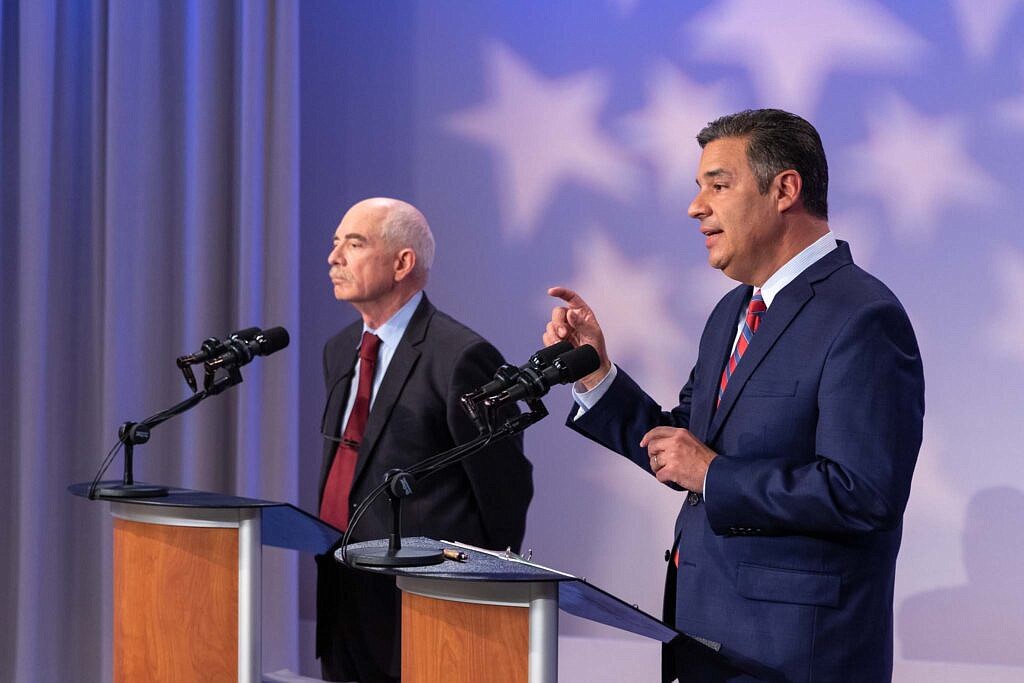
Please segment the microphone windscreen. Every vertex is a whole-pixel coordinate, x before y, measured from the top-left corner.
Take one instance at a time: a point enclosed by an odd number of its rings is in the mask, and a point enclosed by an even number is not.
[[[287,347],[290,341],[289,335],[287,331],[284,327],[276,327],[265,330],[256,338],[259,344],[261,355],[268,355]]]
[[[600,358],[593,346],[587,344],[562,354],[554,361],[554,365],[559,368],[561,383],[574,382],[596,371],[600,366]]]
[[[529,360],[530,365],[536,369],[542,369],[548,366],[557,358],[573,349],[572,343],[563,340],[537,351]]]

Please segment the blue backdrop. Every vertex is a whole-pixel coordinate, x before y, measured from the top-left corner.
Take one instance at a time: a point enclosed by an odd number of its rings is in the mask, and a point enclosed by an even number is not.
[[[354,315],[332,299],[325,265],[331,234],[348,205],[371,194],[402,197],[422,208],[434,230],[439,250],[428,291],[434,302],[494,341],[510,360],[521,362],[536,348],[550,307],[544,289],[562,283],[580,290],[602,318],[613,357],[665,404],[671,402],[695,359],[696,342],[710,307],[732,283],[708,266],[697,224],[686,216],[699,150],[693,136],[712,117],[749,106],[790,108],[818,125],[831,165],[831,225],[861,264],[887,282],[905,303],[921,341],[927,384],[925,438],[908,510],[896,589],[896,680],[1018,680],[1024,663],[1024,538],[1024,466],[1016,430],[1024,376],[1024,311],[1016,299],[1024,284],[1024,181],[1018,161],[1024,148],[1024,1],[1002,0],[760,2],[753,0],[684,3],[624,0],[597,2],[47,2],[0,5],[3,97],[0,109],[0,345],[2,472],[11,489],[11,512],[0,524],[8,554],[0,565],[7,614],[0,618],[0,680],[35,670],[48,681],[82,669],[98,680],[109,665],[109,529],[103,512],[62,496],[63,484],[89,477],[120,421],[145,415],[185,395],[172,361],[207,336],[250,324],[289,326],[291,348],[252,367],[236,394],[165,426],[137,466],[144,478],[315,505],[322,400],[320,345]],[[573,571],[656,614],[678,495],[559,425],[569,397],[561,390],[547,401],[555,416],[526,435],[538,483],[525,543],[542,563]],[[266,668],[311,669],[312,561],[270,551]],[[565,680],[654,680],[656,647],[567,619],[562,624]]]

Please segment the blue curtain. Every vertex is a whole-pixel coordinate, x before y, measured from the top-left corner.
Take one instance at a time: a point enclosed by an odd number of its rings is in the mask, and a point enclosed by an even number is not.
[[[33,0],[0,5],[0,405],[0,474],[6,501],[0,520],[0,605],[0,680],[109,680],[111,668],[110,527],[106,505],[70,497],[66,485],[90,479],[123,420],[144,418],[188,395],[174,360],[207,337],[242,327],[283,325],[292,332],[292,348],[243,368],[244,384],[155,429],[152,441],[136,451],[136,478],[181,486],[292,501],[297,499],[299,176],[298,3],[257,0],[234,2]],[[297,561],[293,554],[267,553],[264,560],[264,667],[297,669]]]

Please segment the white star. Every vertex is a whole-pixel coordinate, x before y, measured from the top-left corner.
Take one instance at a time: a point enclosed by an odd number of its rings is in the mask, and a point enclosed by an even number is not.
[[[639,0],[608,0],[610,5],[616,9],[621,17],[630,14],[635,10]]]
[[[888,222],[892,229],[907,236],[929,236],[935,229],[940,210],[946,206],[960,203],[985,204],[993,200],[995,180],[966,153],[962,124],[953,117],[925,117],[898,96],[892,95],[872,108],[867,115],[869,135],[867,140],[851,149],[849,155],[852,165],[850,185],[874,195],[886,206]]]
[[[968,54],[974,61],[991,58],[994,52],[1001,34],[1008,24],[1010,16],[1021,0],[954,0],[953,5]]]
[[[603,329],[611,358],[628,372],[654,398],[664,406],[676,406],[679,390],[685,382],[696,355],[696,341],[681,329],[677,321],[678,314],[672,310],[673,288],[678,279],[674,269],[655,259],[633,261],[620,252],[611,240],[602,233],[596,232],[586,239],[577,241],[574,256],[576,273],[571,279],[571,285],[594,310]]]
[[[707,318],[713,309],[725,295],[729,291],[736,287],[739,283],[729,278],[721,271],[711,267],[705,261],[702,265],[688,267],[681,269],[681,276],[677,278],[678,284],[678,296],[687,306],[687,323],[694,327],[690,328],[698,331],[702,330]]]
[[[842,212],[829,218],[830,229],[835,233],[836,238],[848,242],[855,262],[862,267],[869,268],[873,260],[879,239],[877,223],[871,220],[867,212],[862,209],[854,209],[843,210]]]
[[[607,98],[608,89],[605,77],[593,71],[548,80],[535,72],[508,48],[493,43],[484,50],[489,98],[485,103],[450,116],[447,123],[451,130],[491,148],[497,163],[499,189],[506,235],[512,237],[527,237],[533,234],[544,208],[561,183],[575,181],[623,200],[628,198],[638,186],[636,175],[625,156],[599,128],[599,113]]]
[[[623,127],[628,144],[651,161],[658,175],[658,183],[662,200],[669,211],[675,213],[687,206],[693,194],[693,184],[700,155],[700,149],[695,139],[697,133],[710,121],[731,110],[724,84],[705,86],[694,82],[680,70],[665,61],[657,65],[648,79],[648,105],[624,118]]]
[[[1024,95],[1004,100],[995,106],[996,114],[1000,120],[1015,128],[1024,129]]]
[[[761,0],[731,0],[712,6],[696,15],[687,25],[698,55],[710,61],[742,64],[751,72],[763,103],[811,117],[829,72],[836,70],[851,72],[876,71],[886,73],[904,70],[915,62],[925,47],[924,41],[886,10],[873,4],[836,0],[816,0],[812,2],[765,2]]]
[[[964,513],[970,497],[964,480],[942,464],[950,460],[947,444],[955,442],[935,420],[925,420],[922,444],[914,472],[912,485],[904,519],[905,538],[897,570],[898,579],[896,585],[897,602],[921,591],[933,588],[937,585],[951,585],[963,582],[967,578],[962,563],[949,562],[947,558],[956,557],[962,552],[961,537],[965,524]]]
[[[1024,310],[1019,303],[1019,295],[1024,289],[1024,252],[1008,247],[997,252],[993,257],[994,270],[998,283],[993,290],[1004,293],[1004,303],[998,307],[997,317],[988,325],[986,332],[989,347],[1006,357],[1024,364],[1024,347],[1019,340],[1024,339]]]
[[[942,427],[928,424],[924,429],[922,445],[914,472],[912,489],[907,510],[908,517],[936,522],[951,529],[959,529],[963,526],[962,512],[967,506],[968,501],[962,486],[958,486],[954,475],[943,468],[943,445],[951,442],[950,438],[942,432]]]

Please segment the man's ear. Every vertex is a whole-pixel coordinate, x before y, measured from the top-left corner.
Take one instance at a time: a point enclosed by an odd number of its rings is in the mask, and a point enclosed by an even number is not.
[[[802,188],[802,179],[797,171],[790,169],[781,172],[777,175],[773,184],[775,191],[777,202],[777,207],[780,213],[790,210],[799,201]]]
[[[413,249],[409,248],[403,248],[395,256],[395,273],[394,278],[396,282],[400,282],[411,274],[415,267],[416,261],[416,255]]]

